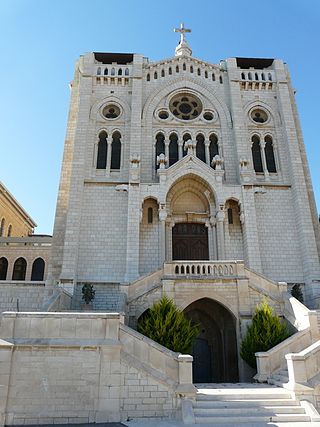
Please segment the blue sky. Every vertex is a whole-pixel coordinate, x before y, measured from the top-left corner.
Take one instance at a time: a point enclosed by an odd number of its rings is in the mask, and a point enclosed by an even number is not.
[[[294,87],[298,91],[296,96],[318,207],[320,211],[320,140],[319,136],[320,64],[319,46],[320,40],[320,2],[316,0],[300,0],[231,1],[215,0],[196,1],[108,0],[0,0],[0,179],[38,224],[37,233],[52,233],[70,94],[68,84],[72,80],[75,60],[83,53],[92,51],[117,52],[139,52],[153,60],[172,56],[179,37],[172,30],[183,21],[193,32],[187,38],[194,56],[217,64],[220,59],[236,56],[282,58],[289,66]]]

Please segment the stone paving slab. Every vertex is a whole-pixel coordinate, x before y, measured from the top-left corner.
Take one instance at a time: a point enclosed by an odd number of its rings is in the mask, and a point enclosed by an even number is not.
[[[289,422],[278,422],[280,423],[272,422],[261,422],[257,423],[227,423],[211,424],[213,423],[205,424],[192,424],[193,426],[202,427],[320,427],[320,422],[299,422],[295,423]],[[170,420],[166,421],[161,421],[147,420],[145,421],[136,421],[124,422],[124,425],[128,427],[186,427],[186,425],[181,421]]]

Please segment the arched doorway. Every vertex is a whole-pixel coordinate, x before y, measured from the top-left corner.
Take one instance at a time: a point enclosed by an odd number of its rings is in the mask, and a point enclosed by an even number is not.
[[[192,354],[194,358],[193,365],[193,383],[199,383],[236,382],[239,380],[238,369],[237,341],[236,332],[236,319],[225,307],[216,301],[207,298],[203,298],[190,304],[184,311],[187,317],[200,326],[199,334],[193,346]]]
[[[208,232],[205,224],[197,223],[179,223],[174,226],[172,230],[172,256],[173,260],[209,260],[208,237]]]

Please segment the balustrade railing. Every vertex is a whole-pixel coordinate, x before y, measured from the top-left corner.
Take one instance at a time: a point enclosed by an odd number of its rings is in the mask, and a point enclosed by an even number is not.
[[[166,262],[164,265],[164,276],[198,277],[202,277],[206,276],[211,277],[235,277],[244,272],[244,266],[242,261],[229,261],[231,262],[223,261],[175,261],[171,262]]]

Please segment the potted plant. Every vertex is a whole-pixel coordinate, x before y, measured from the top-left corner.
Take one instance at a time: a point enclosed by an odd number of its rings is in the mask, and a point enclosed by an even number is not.
[[[93,287],[94,286],[89,283],[84,283],[82,287],[82,300],[84,300],[85,304],[83,304],[82,309],[86,311],[88,310],[92,310],[93,307],[92,302],[94,300],[95,296],[95,291]]]

